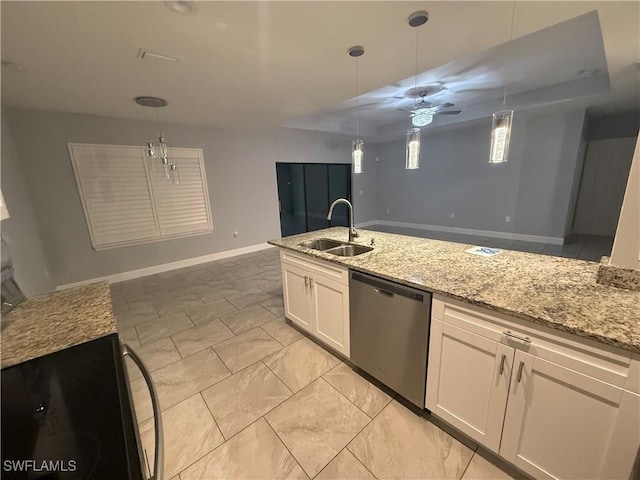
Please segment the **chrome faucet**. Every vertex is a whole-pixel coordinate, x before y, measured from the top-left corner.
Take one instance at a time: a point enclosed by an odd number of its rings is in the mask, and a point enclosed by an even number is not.
[[[355,237],[356,239],[359,235],[354,227],[353,214],[353,206],[348,200],[343,198],[338,198],[340,199],[335,200],[331,205],[328,213],[327,220],[331,220],[333,210],[336,205],[340,203],[344,203],[348,206],[349,210],[349,242],[352,242]]]

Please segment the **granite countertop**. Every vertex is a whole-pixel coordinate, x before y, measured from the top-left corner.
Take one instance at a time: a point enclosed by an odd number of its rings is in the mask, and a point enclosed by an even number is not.
[[[349,230],[342,226],[268,241],[273,245],[321,259],[427,291],[440,294],[498,312],[571,333],[640,354],[640,292],[596,284],[599,263],[506,250],[492,258],[465,253],[470,245],[358,229],[360,235],[354,243],[369,245],[371,238],[375,239],[374,251],[354,257],[341,257],[299,246],[301,242],[321,238],[329,238],[347,241]]]
[[[3,317],[0,337],[1,345],[1,369],[36,358],[116,332],[116,325],[111,306],[110,290],[106,281],[86,286],[58,291],[29,298]]]

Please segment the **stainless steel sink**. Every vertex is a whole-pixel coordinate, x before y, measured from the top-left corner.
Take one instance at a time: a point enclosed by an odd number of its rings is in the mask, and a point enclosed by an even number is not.
[[[321,251],[325,251],[343,245],[344,242],[339,241],[330,239],[315,239],[317,240],[312,240],[301,243],[300,246]]]
[[[374,249],[371,247],[362,245],[348,244],[344,244],[337,247],[326,250],[326,253],[330,253],[339,256],[347,257],[351,257],[366,253]]]

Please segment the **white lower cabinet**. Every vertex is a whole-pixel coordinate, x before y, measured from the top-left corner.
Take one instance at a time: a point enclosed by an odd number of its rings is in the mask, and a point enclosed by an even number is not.
[[[426,404],[429,410],[479,443],[536,478],[629,478],[640,444],[640,392],[627,390],[633,383],[632,363],[639,360],[630,353],[587,341],[481,309],[434,296],[427,383]]]
[[[285,316],[293,322],[333,349],[347,357],[350,355],[349,340],[349,304],[348,269],[331,263],[308,259],[282,250],[281,258],[284,298]]]

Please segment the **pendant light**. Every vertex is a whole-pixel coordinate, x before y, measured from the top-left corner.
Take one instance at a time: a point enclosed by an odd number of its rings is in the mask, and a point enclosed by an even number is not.
[[[158,142],[158,146],[160,163],[163,165],[166,180],[171,180],[175,185],[179,184],[177,169],[177,165],[173,163],[169,162],[168,153],[168,147],[161,129],[158,114],[158,109],[168,106],[167,100],[161,98],[148,96],[139,96],[134,99],[137,104],[144,107],[155,108],[156,122],[159,131]],[[146,151],[147,157],[153,160],[158,159],[158,154],[154,142],[148,138],[146,144]],[[152,166],[155,171],[155,162],[153,162]],[[146,109],[145,111],[145,119],[146,117]]]
[[[420,145],[420,128],[410,128],[406,134],[406,156],[405,168],[409,170],[419,169]],[[414,85],[414,91],[417,90],[418,64],[419,32],[419,27],[428,21],[428,12],[424,11],[417,11],[408,16],[408,22],[409,26],[416,28],[415,70]]]
[[[494,164],[507,163],[509,150],[512,123],[514,111],[506,109],[507,81],[505,78],[504,87],[502,108],[500,111],[493,113],[492,119],[491,142],[489,161],[490,164]],[[515,0],[513,3],[510,37],[510,42],[513,38],[515,14]]]
[[[355,175],[363,172],[364,142],[359,137],[359,127],[358,112],[357,112],[359,96],[358,87],[358,58],[364,54],[364,46],[354,46],[349,48],[348,52],[351,57],[355,58],[355,81],[356,103],[356,138],[352,143],[352,171]]]

